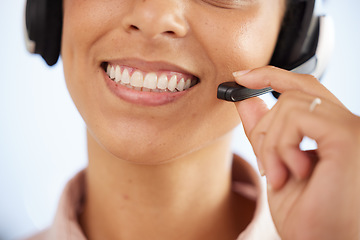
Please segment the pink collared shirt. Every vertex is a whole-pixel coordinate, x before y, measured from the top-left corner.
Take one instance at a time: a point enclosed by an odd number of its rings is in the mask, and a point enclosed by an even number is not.
[[[266,193],[264,185],[259,177],[250,165],[243,161],[238,157],[234,155],[233,174],[233,191],[246,197],[257,201],[257,204],[253,219],[244,231],[239,234],[238,240],[275,240],[280,239],[273,224],[268,206]],[[79,224],[78,219],[79,214],[82,208],[85,191],[85,171],[83,170],[68,182],[62,194],[54,220],[51,226],[45,230],[27,239],[28,240],[87,240]]]

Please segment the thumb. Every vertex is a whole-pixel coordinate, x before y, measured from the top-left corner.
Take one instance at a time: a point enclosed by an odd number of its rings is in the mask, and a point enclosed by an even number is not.
[[[267,106],[263,100],[257,97],[253,97],[255,98],[251,98],[235,103],[246,134],[250,141],[251,143],[250,135],[252,131],[257,124],[262,118],[269,110]]]

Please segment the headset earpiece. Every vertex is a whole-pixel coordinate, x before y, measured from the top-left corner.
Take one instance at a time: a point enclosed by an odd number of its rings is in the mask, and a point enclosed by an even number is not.
[[[293,69],[307,55],[315,53],[313,48],[304,49],[305,41],[309,42],[309,38],[313,41],[307,45],[311,47],[315,45],[317,34],[315,31],[309,31],[311,23],[314,17],[315,0],[290,0],[288,3],[281,30],[279,34],[277,44],[272,58],[270,64],[282,68],[289,70]]]
[[[290,70],[294,72],[314,75],[317,79],[321,78],[326,68],[332,52],[334,43],[334,34],[333,23],[329,16],[322,15],[318,15],[316,7],[315,0],[294,0],[289,2],[287,12],[284,18],[284,21],[273,56],[271,60],[270,64],[284,69]],[[273,91],[273,95],[278,98],[280,94]]]
[[[270,64],[285,69],[300,73],[311,74],[320,79],[324,72],[333,49],[334,36],[333,25],[330,16],[319,15],[317,7],[321,4],[321,0],[289,0],[286,13],[284,17],[283,25],[279,35],[276,47],[272,58]]]
[[[27,0],[25,11],[25,22],[26,30],[25,34],[27,43],[27,49],[32,53],[36,53],[41,55],[48,65],[52,66],[56,63],[59,57],[60,53],[61,40],[62,28],[62,0]]]

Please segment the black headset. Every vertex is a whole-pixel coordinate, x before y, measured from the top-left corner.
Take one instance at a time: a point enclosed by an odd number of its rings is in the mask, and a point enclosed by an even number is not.
[[[26,46],[29,52],[33,53],[40,54],[49,66],[54,65],[58,60],[60,53],[62,30],[63,17],[62,0],[27,0],[25,11],[25,22],[26,30],[25,34],[26,42]]]
[[[301,73],[312,74],[320,78],[324,71],[331,51],[333,38],[332,33],[332,26],[327,16],[317,13],[316,5],[322,0],[287,0],[287,9],[274,53],[271,60],[270,65]],[[49,66],[54,65],[58,60],[60,53],[63,17],[62,0],[27,0],[25,12],[26,39],[27,49],[32,53],[40,54]]]

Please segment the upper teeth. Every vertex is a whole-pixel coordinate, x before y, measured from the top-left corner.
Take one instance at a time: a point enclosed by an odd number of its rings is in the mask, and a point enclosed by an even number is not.
[[[186,90],[195,84],[196,80],[189,78],[182,77],[178,77],[178,75],[181,76],[181,74],[176,75],[172,74],[168,75],[164,73],[158,75],[156,72],[143,73],[139,70],[135,70],[131,75],[129,71],[126,67],[114,66],[108,64],[107,67],[106,72],[110,79],[114,80],[117,83],[119,83],[135,89],[146,91],[154,90],[156,92],[160,92],[169,91],[173,92]]]

